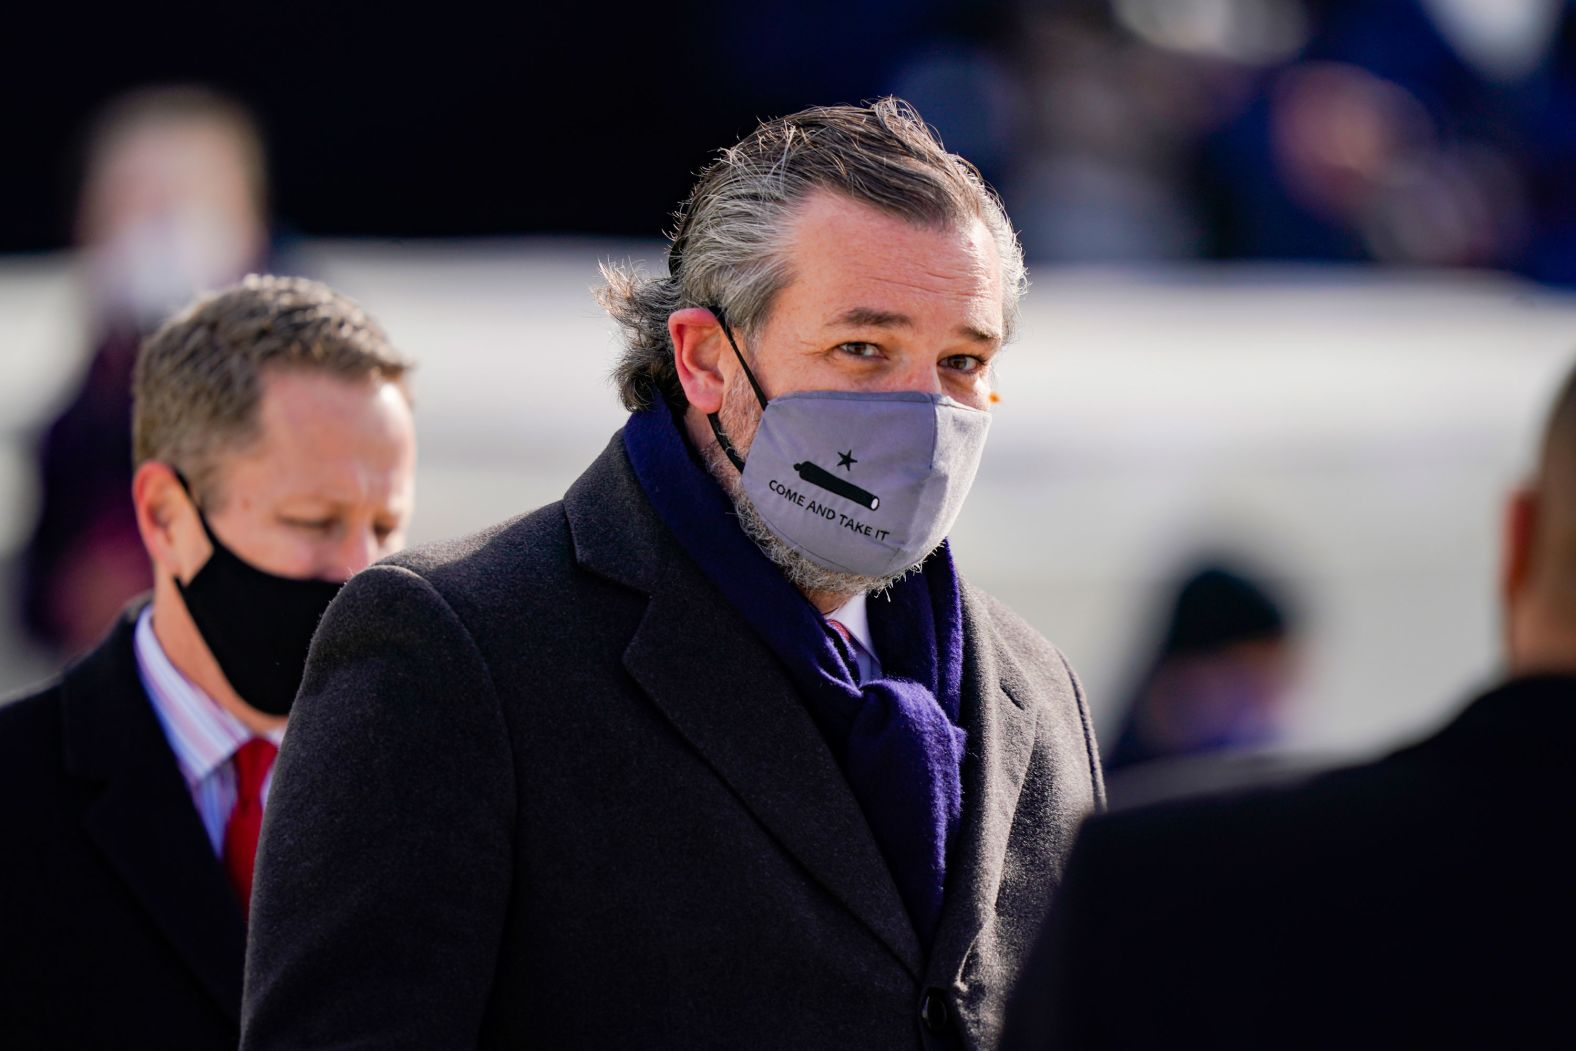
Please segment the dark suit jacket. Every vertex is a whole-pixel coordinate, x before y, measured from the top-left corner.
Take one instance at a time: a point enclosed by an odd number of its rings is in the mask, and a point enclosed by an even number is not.
[[[1100,799],[1101,787],[1084,698],[1060,654],[991,598],[965,587],[965,810],[935,949],[925,953],[845,778],[778,661],[706,579],[648,505],[617,438],[561,502],[475,537],[408,553],[358,575],[331,607],[319,631],[276,774],[263,836],[247,970],[244,1048],[676,1047],[891,1048],[943,1045],[919,1021],[927,989],[934,1030],[988,1047],[1079,820]]]
[[[1376,763],[1318,777],[1299,787],[1153,808],[1092,820],[1075,849],[1051,927],[1023,983],[1004,1046],[1015,1048],[1366,1046],[1531,1047],[1553,1031],[1566,1046],[1576,1032],[1576,879],[1572,872],[1576,811],[1576,679],[1550,677],[1513,682],[1479,699],[1437,736]]]
[[[237,1042],[245,923],[139,678],[132,644],[138,605],[126,613],[102,644],[42,691],[0,707],[0,949],[0,1046],[7,1048],[228,1048]]]

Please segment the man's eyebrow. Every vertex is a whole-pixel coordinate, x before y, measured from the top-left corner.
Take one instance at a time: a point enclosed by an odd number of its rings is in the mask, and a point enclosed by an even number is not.
[[[834,318],[831,324],[887,328],[902,327],[911,327],[913,323],[910,317],[901,313],[865,307],[853,307]]]
[[[277,502],[277,506],[297,508],[301,505],[319,505],[336,513],[350,505],[352,501],[341,495],[333,495],[317,492],[300,491],[298,492],[288,492]]]
[[[957,327],[958,333],[975,342],[990,343],[1000,343],[1002,339],[1000,333],[982,329],[966,323]]]
[[[907,314],[864,307],[853,307],[833,319],[832,324],[884,328],[912,327],[913,321]],[[986,343],[994,343],[1002,341],[999,334],[966,323],[957,327],[957,332],[972,341]]]

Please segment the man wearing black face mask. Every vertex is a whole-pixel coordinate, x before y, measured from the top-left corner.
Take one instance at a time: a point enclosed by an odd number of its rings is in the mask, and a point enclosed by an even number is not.
[[[247,967],[242,1047],[930,1048],[991,1046],[1007,991],[1051,899],[1064,846],[1102,791],[1084,699],[1064,658],[1031,628],[956,574],[946,538],[976,472],[991,416],[993,359],[1010,334],[1024,270],[1003,209],[967,162],[946,152],[907,105],[886,99],[872,106],[815,108],[763,124],[701,175],[660,278],[611,273],[603,302],[628,333],[618,378],[629,421],[560,502],[474,537],[398,556],[358,576],[330,607],[315,641],[263,838]]]
[[[156,580],[152,596],[134,604],[99,646],[44,690],[0,708],[0,835],[9,859],[0,869],[0,1046],[227,1048],[237,1043],[244,940],[258,832],[271,785],[271,768],[318,619],[346,578],[401,545],[413,495],[414,433],[403,376],[409,366],[360,307],[322,285],[299,279],[254,277],[198,302],[160,328],[142,347],[135,378],[133,504]]]

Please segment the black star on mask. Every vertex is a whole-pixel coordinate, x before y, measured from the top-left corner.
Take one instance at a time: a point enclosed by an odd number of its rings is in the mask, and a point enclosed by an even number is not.
[[[851,448],[848,452],[839,452],[839,462],[837,466],[848,469],[851,474],[851,466],[859,461],[853,457]]]

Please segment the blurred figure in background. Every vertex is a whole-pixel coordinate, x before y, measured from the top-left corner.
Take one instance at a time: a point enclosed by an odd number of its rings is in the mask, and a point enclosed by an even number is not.
[[[1556,402],[1533,483],[1512,497],[1506,517],[1502,589],[1507,677],[1431,738],[1374,763],[1326,774],[1300,786],[1155,807],[1090,820],[1079,837],[1047,932],[1017,993],[1005,1048],[1367,1046],[1528,1047],[1567,1042],[1576,1025],[1569,946],[1576,940],[1576,903],[1570,889],[1571,833],[1576,824],[1576,544],[1576,376],[1573,371]]]
[[[1136,263],[1196,257],[1309,261],[1369,261],[1420,266],[1504,268],[1553,284],[1576,285],[1576,197],[1568,174],[1576,160],[1576,8],[1565,0],[1064,0],[1055,4],[1020,3],[1013,43],[1028,120],[1004,184],[1032,260]]]
[[[1023,30],[1014,42],[1030,117],[1004,190],[1022,224],[1025,247],[1033,260],[1078,263],[1135,263],[1196,257],[1208,251],[1206,219],[1195,191],[1194,173],[1201,139],[1239,109],[1259,64],[1283,58],[1300,44],[1295,35],[1266,52],[1261,46],[1240,47],[1228,38],[1214,47],[1194,33],[1178,39],[1165,8],[1151,12],[1146,5],[1095,0],[1065,0],[1056,4],[1020,3]]]
[[[228,284],[262,265],[268,252],[265,163],[261,137],[250,115],[233,101],[202,87],[144,89],[110,103],[88,134],[75,232],[84,259],[89,321],[98,342],[78,388],[39,445],[40,511],[22,566],[22,620],[37,641],[67,657],[84,651],[98,639],[128,599],[151,585],[148,565],[127,496],[131,480],[131,374],[139,340],[197,292]]]
[[[1218,786],[1231,776],[1251,777],[1248,768],[1219,761],[1232,753],[1269,747],[1279,740],[1281,720],[1296,678],[1298,663],[1295,626],[1282,602],[1243,572],[1212,564],[1187,575],[1176,589],[1157,655],[1148,662],[1105,759],[1109,797],[1114,807],[1176,793]]]
[[[1219,251],[1233,257],[1371,260],[1412,265],[1499,267],[1560,284],[1576,281],[1576,205],[1567,175],[1576,156],[1576,26],[1566,0],[1391,0],[1372,4],[1330,3],[1297,62],[1263,79],[1242,113],[1207,144],[1205,164],[1217,207]]]
[[[257,838],[271,786],[271,770],[319,617],[347,577],[402,546],[413,498],[415,447],[403,360],[361,308],[323,285],[299,279],[252,276],[177,315],[147,340],[137,362],[135,382],[135,478],[127,495],[154,579],[153,592],[129,605],[102,644],[39,692],[0,708],[0,839],[9,854],[0,879],[0,1044],[7,1048],[234,1048],[238,1043],[244,943]]]

